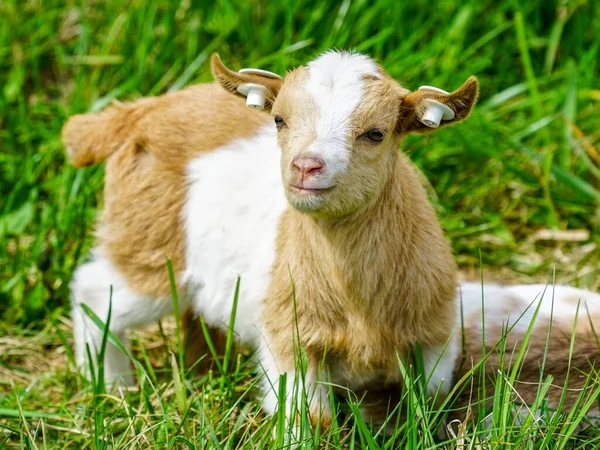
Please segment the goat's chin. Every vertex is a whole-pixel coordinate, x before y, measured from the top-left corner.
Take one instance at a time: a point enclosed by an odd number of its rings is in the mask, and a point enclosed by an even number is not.
[[[292,188],[287,190],[286,195],[289,202],[292,207],[302,213],[320,213],[323,209],[325,203],[326,203],[325,198],[326,194],[318,192],[301,191]]]
[[[304,190],[299,191],[294,189],[290,189],[286,190],[286,196],[290,205],[298,212],[322,219],[339,219],[345,217],[359,209],[345,201],[339,201],[339,193],[334,192],[339,188],[335,187],[329,190],[323,190],[315,192]]]

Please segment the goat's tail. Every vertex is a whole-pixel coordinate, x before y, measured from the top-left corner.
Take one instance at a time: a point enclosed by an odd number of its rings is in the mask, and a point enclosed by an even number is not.
[[[62,128],[62,137],[68,161],[76,167],[81,167],[96,164],[103,161],[116,151],[128,140],[134,138],[135,125],[143,113],[144,108],[139,108],[153,99],[143,99],[130,104],[116,102],[101,112],[73,115]]]

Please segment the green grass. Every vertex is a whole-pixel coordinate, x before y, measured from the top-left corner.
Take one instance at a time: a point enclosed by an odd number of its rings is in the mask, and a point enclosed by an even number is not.
[[[467,123],[426,137],[409,137],[403,146],[429,181],[431,195],[464,273],[477,278],[481,254],[486,275],[500,280],[547,280],[555,267],[558,280],[595,289],[600,288],[600,85],[600,2],[591,1],[424,1],[260,2],[252,0],[211,2],[0,0],[0,393],[0,443],[21,448],[104,448],[256,448],[271,441],[273,422],[262,416],[252,396],[255,391],[247,360],[241,359],[222,376],[212,375],[192,382],[174,374],[182,373],[181,362],[169,355],[182,345],[161,333],[142,335],[149,354],[136,352],[147,375],[138,393],[101,394],[74,373],[68,322],[68,282],[75,266],[87,256],[95,214],[102,201],[102,167],[76,170],[65,164],[60,137],[61,126],[70,114],[102,108],[115,98],[130,99],[176,90],[193,83],[211,80],[206,57],[217,50],[230,67],[256,66],[282,73],[330,47],[358,49],[377,58],[389,73],[413,90],[424,83],[454,90],[472,73],[481,79],[481,101]],[[570,434],[564,419],[582,420],[582,409],[554,416],[546,422],[510,427],[506,406],[497,405],[491,417],[497,432],[467,428],[466,447],[473,433],[499,438],[493,448],[561,448],[584,448],[582,441]],[[423,448],[444,442],[432,438],[436,419],[415,421],[395,443]],[[384,438],[370,436],[367,425],[352,422],[346,444],[386,445]],[[550,239],[531,239],[543,229],[586,230],[590,235],[571,243],[564,234]],[[430,409],[415,391],[413,405],[424,417]],[[508,381],[500,378],[494,389],[508,389]],[[335,449],[341,436],[333,432],[329,440]],[[282,430],[274,433],[283,442]]]

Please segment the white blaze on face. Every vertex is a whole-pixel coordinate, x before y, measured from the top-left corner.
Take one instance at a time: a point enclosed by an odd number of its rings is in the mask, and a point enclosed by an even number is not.
[[[370,75],[380,78],[381,76],[374,61],[367,56],[355,53],[337,52],[330,51],[325,53],[315,60],[308,64],[309,77],[306,87],[308,94],[312,96],[318,112],[314,119],[315,125],[316,139],[306,151],[312,156],[323,159],[326,164],[328,177],[330,178],[345,170],[350,159],[350,117],[362,99],[364,90],[364,75]]]

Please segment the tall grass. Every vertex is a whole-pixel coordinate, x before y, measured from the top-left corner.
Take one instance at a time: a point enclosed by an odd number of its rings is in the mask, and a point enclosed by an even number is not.
[[[331,47],[361,50],[378,59],[388,72],[413,90],[424,83],[454,90],[472,73],[479,77],[482,87],[480,103],[467,124],[441,131],[430,137],[410,136],[403,146],[422,171],[444,227],[464,272],[476,272],[481,265],[500,278],[545,278],[555,265],[560,280],[595,288],[600,286],[599,214],[600,194],[599,108],[600,2],[589,1],[437,1],[348,0],[332,2],[272,2],[223,0],[218,2],[0,0],[0,325],[0,390],[0,424],[9,444],[27,448],[84,448],[88,446],[107,448],[259,448],[286,443],[280,427],[273,441],[273,423],[262,416],[254,397],[256,381],[246,359],[233,360],[221,371],[191,382],[185,375],[182,361],[167,355],[178,355],[183,344],[161,332],[134,339],[139,391],[103,393],[99,382],[88,384],[75,374],[67,319],[68,283],[75,266],[87,256],[96,209],[102,205],[102,167],[75,170],[65,164],[59,128],[70,114],[101,109],[116,98],[125,100],[177,90],[193,83],[211,80],[206,58],[216,50],[231,67],[255,66],[282,73]],[[583,397],[576,410],[511,424],[508,413],[515,400],[511,387],[515,374],[508,372],[488,386],[497,395],[491,418],[495,432],[485,420],[460,430],[450,447],[467,448],[480,437],[493,436],[491,447],[558,448],[593,448],[595,436],[587,444],[574,434],[592,400]],[[350,446],[428,448],[445,443],[435,437],[442,415],[411,387],[406,400],[417,419],[389,439],[356,418],[336,422],[345,432],[325,431],[330,447]],[[552,239],[530,238],[545,228],[589,230],[590,237],[551,233]],[[540,388],[540,409],[545,388],[553,380],[543,379]],[[350,402],[350,417],[356,416],[356,399]],[[307,446],[316,446],[308,428]]]
[[[300,384],[289,385],[286,381],[291,374],[281,376],[277,392],[281,406],[273,417],[266,416],[259,408],[261,393],[257,387],[264,375],[249,359],[239,357],[229,370],[210,371],[199,378],[190,377],[186,368],[178,364],[175,352],[182,351],[181,341],[175,331],[161,345],[162,356],[151,344],[152,360],[142,347],[134,346],[134,353],[129,352],[109,330],[110,312],[105,323],[87,308],[86,313],[104,334],[99,354],[90,364],[93,368],[89,381],[80,376],[71,362],[63,364],[29,378],[26,384],[12,383],[12,391],[4,395],[0,409],[0,429],[5,443],[22,448],[127,448],[252,449],[256,448],[411,449],[521,448],[525,449],[600,448],[599,417],[587,415],[597,408],[600,395],[600,375],[592,369],[571,410],[549,410],[544,399],[554,379],[542,371],[537,397],[532,405],[524,405],[516,388],[529,346],[537,309],[533,315],[532,322],[516,348],[510,348],[505,337],[514,326],[505,329],[500,341],[489,346],[480,361],[454,382],[448,396],[434,395],[432,400],[427,394],[420,349],[416,348],[412,356],[397,359],[403,382],[397,387],[401,403],[389,405],[389,416],[385,423],[376,425],[365,420],[360,411],[362,399],[342,390],[332,400],[333,421],[330,428],[312,427],[308,412],[309,395]],[[127,352],[140,387],[126,390],[106,387],[104,380],[103,353],[109,342]],[[486,357],[496,352],[501,356],[496,372],[486,371]],[[46,332],[39,333],[46,341],[37,349],[40,357],[48,358],[47,345],[54,339]],[[302,379],[305,366],[301,349],[297,349],[297,379]],[[454,402],[467,391],[471,397],[468,405]],[[289,395],[298,400],[292,402],[291,415],[286,415],[286,399]],[[17,341],[24,347],[36,347],[30,338]],[[59,324],[55,329],[62,333],[65,326]],[[552,296],[551,285],[543,295]],[[575,338],[574,331],[571,340],[571,355]],[[171,324],[172,332],[179,326]],[[485,376],[486,383],[479,382]]]

